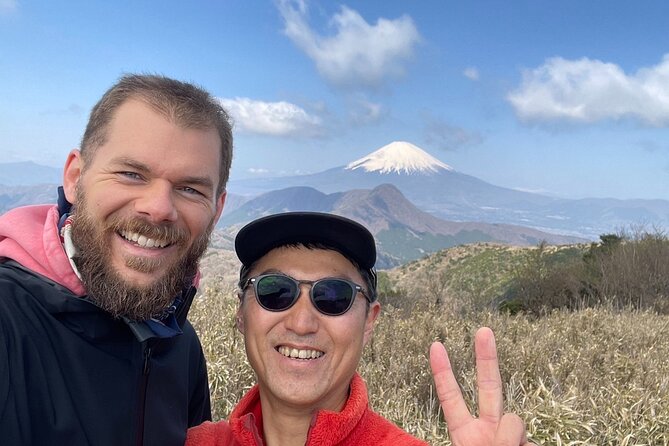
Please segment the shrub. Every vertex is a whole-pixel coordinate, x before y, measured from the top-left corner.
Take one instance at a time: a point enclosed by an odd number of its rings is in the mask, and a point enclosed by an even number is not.
[[[664,233],[657,231],[651,233],[638,230],[631,233],[623,233],[619,236],[609,235],[602,236],[600,244],[592,245],[584,259],[594,284],[600,295],[608,297],[614,305],[620,308],[648,308],[663,312],[669,312],[667,301],[669,297],[669,240]]]
[[[547,251],[546,245],[540,245],[532,251],[523,265],[517,271],[507,290],[497,301],[499,308],[512,312],[522,311],[540,315],[557,308],[575,310],[606,303],[618,308],[649,309],[669,315],[669,241],[664,233],[657,231],[653,233],[639,231],[631,234],[607,234],[600,236],[600,243],[592,243],[581,257],[569,256],[556,259],[555,253]]]

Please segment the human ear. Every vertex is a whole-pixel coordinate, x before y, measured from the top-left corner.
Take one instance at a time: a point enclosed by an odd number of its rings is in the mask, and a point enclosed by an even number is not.
[[[380,313],[381,307],[380,302],[376,301],[371,303],[366,316],[363,341],[363,345],[366,345],[372,336],[375,322]]]
[[[64,167],[63,176],[63,188],[67,201],[73,204],[76,202],[77,196],[76,190],[83,168],[83,160],[80,151],[75,149],[69,153]]]
[[[244,334],[244,328],[245,330],[244,324],[244,320],[242,312],[242,305],[241,301],[236,314],[236,326],[238,330],[241,334]]]
[[[225,191],[221,193],[221,194],[216,200],[216,213],[214,219],[214,225],[217,223],[222,213],[227,195],[227,191]]]

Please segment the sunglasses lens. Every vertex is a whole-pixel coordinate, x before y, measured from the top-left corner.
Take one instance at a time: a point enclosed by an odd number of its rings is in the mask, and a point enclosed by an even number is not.
[[[349,283],[341,280],[333,279],[327,279],[320,281],[313,286],[312,292],[314,305],[323,313],[329,315],[338,315],[342,314],[348,310],[356,293]]]
[[[295,283],[288,278],[280,275],[268,275],[259,279],[256,284],[256,292],[257,298],[260,304],[267,309],[273,311],[280,311],[289,308],[293,303],[298,293]]]

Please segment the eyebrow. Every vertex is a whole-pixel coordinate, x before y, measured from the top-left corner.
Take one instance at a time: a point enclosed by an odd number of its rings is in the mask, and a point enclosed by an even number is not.
[[[299,281],[308,281],[310,280],[298,279],[291,275],[285,272],[278,269],[270,268],[249,277],[254,277],[262,275],[271,274],[277,274],[284,275]],[[333,275],[323,276],[317,279],[314,279],[313,282],[320,280],[329,278],[350,280],[348,281],[357,282],[354,278],[349,276],[345,274],[341,274],[337,275]]]
[[[110,164],[129,168],[136,170],[142,173],[148,174],[152,171],[149,166],[132,158],[124,157],[119,157],[111,160]],[[214,186],[211,178],[204,176],[187,176],[179,178],[179,183],[202,186],[213,190]]]
[[[133,170],[137,170],[143,173],[150,173],[150,168],[145,164],[130,158],[124,157],[118,157],[111,160],[110,164],[125,167],[132,168]]]
[[[256,274],[257,275],[274,274],[278,274],[285,275],[291,277],[292,277],[280,270],[274,268],[270,268]]]

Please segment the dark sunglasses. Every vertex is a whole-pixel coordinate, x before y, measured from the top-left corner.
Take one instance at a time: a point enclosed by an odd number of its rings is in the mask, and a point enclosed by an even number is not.
[[[373,302],[361,286],[353,282],[340,278],[325,278],[314,281],[304,280],[297,280],[284,274],[271,273],[249,278],[243,287],[244,290],[252,283],[254,288],[256,299],[260,306],[269,311],[277,312],[286,310],[293,306],[299,297],[301,284],[311,285],[310,296],[312,303],[317,310],[323,314],[331,316],[342,315],[350,309],[359,291],[369,302]]]

